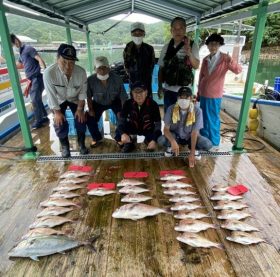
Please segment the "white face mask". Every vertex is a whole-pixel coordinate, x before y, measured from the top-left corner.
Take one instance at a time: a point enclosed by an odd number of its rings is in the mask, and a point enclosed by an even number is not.
[[[190,104],[190,99],[179,99],[178,102],[179,107],[184,110],[188,109]]]
[[[137,45],[140,45],[143,41],[144,37],[138,37],[132,36],[132,37],[133,42]]]
[[[97,74],[97,77],[98,79],[104,81],[102,80],[107,80],[109,78],[109,74],[101,75],[102,74]]]

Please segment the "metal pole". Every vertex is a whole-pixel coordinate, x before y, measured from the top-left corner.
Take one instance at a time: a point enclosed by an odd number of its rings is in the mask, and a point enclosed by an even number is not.
[[[199,45],[200,31],[200,18],[196,17],[195,33],[195,37],[194,42]],[[193,85],[192,89],[193,87],[193,92],[195,92],[197,90],[195,80],[194,81]],[[193,71],[194,76],[196,76],[196,71],[194,68]]]
[[[239,119],[237,130],[236,139],[233,147],[233,151],[242,152],[244,147],[243,146],[244,135],[249,109],[253,86],[255,79],[257,68],[258,63],[258,59],[260,52],[262,40],[264,32],[267,14],[268,0],[262,0],[259,4],[257,11],[257,20],[255,25],[255,29],[253,41],[251,51],[249,67],[245,85],[244,92],[240,114]]]
[[[11,83],[14,96],[15,105],[16,107],[22,134],[25,148],[30,149],[29,153],[23,157],[27,159],[32,159],[36,157],[36,148],[33,143],[26,112],[25,105],[22,92],[20,83],[18,73],[16,68],[14,54],[11,45],[10,39],[10,35],[7,20],[5,14],[5,9],[3,5],[3,0],[0,0],[0,26],[2,26],[0,29],[0,34],[5,55],[9,76]]]
[[[88,69],[90,74],[93,74],[93,58],[91,50],[90,36],[90,32],[88,28],[88,25],[86,28],[86,34],[87,44],[88,60]]]
[[[72,45],[71,28],[70,30],[69,20],[68,17],[66,17],[65,22],[67,26],[66,29],[67,43],[70,45]]]

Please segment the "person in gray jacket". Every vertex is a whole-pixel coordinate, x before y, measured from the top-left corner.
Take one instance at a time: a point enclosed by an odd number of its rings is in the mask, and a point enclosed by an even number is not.
[[[95,58],[95,69],[96,73],[88,77],[87,95],[87,99],[89,111],[87,117],[87,125],[92,138],[91,148],[95,147],[102,141],[102,136],[98,128],[98,122],[103,112],[109,109],[113,110],[118,122],[119,115],[122,108],[122,104],[129,98],[125,90],[123,83],[121,79],[117,74],[110,70],[109,63],[107,58],[103,56],[100,56]]]

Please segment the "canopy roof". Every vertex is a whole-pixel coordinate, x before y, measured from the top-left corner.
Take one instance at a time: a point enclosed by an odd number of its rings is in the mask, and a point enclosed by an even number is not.
[[[204,20],[232,12],[247,7],[258,4],[259,0],[233,0],[229,1],[221,0],[139,0],[43,0],[11,0],[3,2],[5,3],[22,5],[28,8],[41,13],[53,19],[68,20],[72,24],[78,25],[81,28],[90,24],[116,15],[122,13],[136,12],[152,16],[165,21],[170,21],[177,16],[182,16],[189,22],[195,22],[196,19]]]

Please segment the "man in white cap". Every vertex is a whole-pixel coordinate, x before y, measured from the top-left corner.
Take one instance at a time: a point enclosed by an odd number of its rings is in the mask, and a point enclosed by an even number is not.
[[[155,62],[155,55],[154,50],[152,46],[148,44],[143,42],[145,35],[145,30],[144,23],[136,22],[131,25],[131,32],[132,40],[126,46],[123,53],[124,63],[125,68],[129,76],[130,86],[134,83],[138,81],[142,82],[147,87],[148,91],[148,96],[152,98],[152,75]]]
[[[120,77],[112,71],[110,71],[109,63],[107,58],[103,56],[100,56],[95,58],[95,69],[96,73],[88,77],[87,99],[89,110],[87,118],[87,125],[90,133],[92,137],[92,141],[91,146],[93,148],[97,146],[102,139],[102,136],[98,128],[98,122],[103,112],[110,109],[115,113],[117,120],[118,118],[123,104],[128,98],[127,94],[124,87],[123,83]]]

